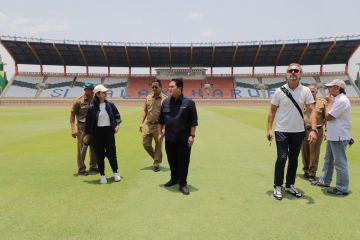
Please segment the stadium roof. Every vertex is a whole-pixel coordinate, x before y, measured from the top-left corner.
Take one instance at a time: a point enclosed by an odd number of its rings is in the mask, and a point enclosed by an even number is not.
[[[127,67],[246,67],[285,66],[293,62],[297,62],[304,65],[348,64],[350,58],[360,45],[360,35],[352,36],[324,38],[309,40],[265,41],[251,42],[213,43],[166,44],[156,43],[121,43],[117,42],[69,41],[59,41],[1,36],[0,42],[13,58],[16,64],[54,65],[73,66]]]

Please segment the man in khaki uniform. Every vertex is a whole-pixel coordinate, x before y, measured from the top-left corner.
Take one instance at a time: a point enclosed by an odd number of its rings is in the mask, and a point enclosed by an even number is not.
[[[83,88],[84,86],[84,95],[77,98],[72,107],[70,115],[71,134],[73,138],[77,138],[77,154],[78,176],[87,176],[88,174],[84,160],[81,155],[81,149],[83,145],[83,141],[85,124],[86,117],[88,108],[93,99],[93,91],[94,87],[93,83],[89,82],[85,82]],[[97,163],[94,150],[92,145],[90,145],[90,167],[89,171],[98,172]],[[77,126],[75,126],[75,117],[77,121]]]
[[[159,143],[158,136],[158,120],[161,106],[162,102],[166,99],[166,95],[161,92],[161,80],[155,79],[152,83],[151,87],[153,92],[147,96],[145,101],[144,108],[143,112],[141,116],[140,126],[139,130],[143,133],[143,145],[145,149],[152,158],[154,160],[153,165],[153,170],[156,172],[160,171],[160,165],[162,161],[162,145],[160,141]],[[153,138],[155,142],[155,149],[153,148],[152,143]],[[146,125],[144,123],[146,117]]]
[[[306,137],[303,142],[301,150],[302,154],[303,168],[305,178],[309,179],[309,181],[314,181],[315,179],[316,172],[318,168],[319,157],[321,145],[323,140],[324,133],[323,132],[323,126],[326,122],[325,117],[326,103],[325,99],[320,98],[316,97],[317,93],[317,87],[314,83],[308,86],[316,102],[315,103],[316,116],[318,136],[316,142],[311,144],[306,140],[311,129],[311,125],[310,123],[308,114],[304,114],[304,118],[306,129]]]

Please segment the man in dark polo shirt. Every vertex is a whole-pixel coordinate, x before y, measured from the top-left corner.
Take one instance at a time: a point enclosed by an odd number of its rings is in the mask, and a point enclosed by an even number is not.
[[[188,98],[183,96],[183,79],[172,79],[169,84],[169,97],[165,99],[161,106],[158,124],[159,141],[162,141],[165,133],[165,147],[168,160],[171,171],[171,179],[163,186],[169,187],[179,183],[179,190],[185,195],[189,195],[189,190],[187,186],[187,178],[190,159],[191,147],[194,142],[196,127],[198,124],[197,112],[195,102]]]

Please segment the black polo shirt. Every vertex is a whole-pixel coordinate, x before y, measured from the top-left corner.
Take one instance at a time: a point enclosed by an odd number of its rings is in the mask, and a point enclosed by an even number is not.
[[[176,100],[172,97],[166,98],[162,104],[160,111],[159,119],[158,123],[165,126],[165,140],[169,142],[187,142],[189,137],[191,133],[191,127],[198,125],[198,120],[196,107],[194,101],[189,98],[185,97],[181,94]]]

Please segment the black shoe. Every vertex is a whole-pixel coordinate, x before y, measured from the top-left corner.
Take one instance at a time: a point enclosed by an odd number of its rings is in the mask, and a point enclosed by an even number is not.
[[[316,181],[315,176],[309,176],[308,179],[310,182]]]
[[[335,188],[327,190],[327,193],[335,195],[348,195],[348,193],[347,192],[343,192]]]
[[[304,173],[303,176],[306,180],[307,179],[309,178],[309,174],[308,173]]]
[[[160,170],[160,166],[156,165],[153,166],[153,171],[155,172],[159,172]]]
[[[90,174],[88,172],[84,171],[80,172],[78,172],[78,176],[87,176]]]
[[[92,172],[99,172],[99,169],[95,167],[90,167],[89,171]]]
[[[189,195],[190,193],[188,188],[185,184],[185,186],[181,186],[179,189],[181,193],[185,195]]]
[[[169,187],[173,186],[177,184],[177,182],[173,180],[169,180],[168,182],[164,184],[165,187]]]
[[[311,181],[311,185],[322,187],[330,187],[330,185],[322,183],[318,180],[314,180],[316,181]]]

